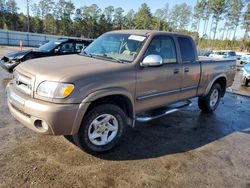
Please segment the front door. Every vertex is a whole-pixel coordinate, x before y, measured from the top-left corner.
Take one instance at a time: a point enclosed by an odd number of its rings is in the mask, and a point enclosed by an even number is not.
[[[140,67],[137,72],[136,97],[136,113],[140,112],[172,103],[178,100],[180,92],[181,82],[182,66],[177,60],[176,49],[174,41],[171,37],[167,36],[158,36],[153,38],[144,56],[145,57],[148,55],[160,55],[163,59],[163,65],[158,67]]]

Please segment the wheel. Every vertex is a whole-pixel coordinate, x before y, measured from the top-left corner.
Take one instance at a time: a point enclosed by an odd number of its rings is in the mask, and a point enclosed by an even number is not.
[[[213,85],[211,89],[207,95],[203,97],[199,97],[198,101],[198,105],[200,109],[204,112],[206,112],[210,113],[214,111],[218,107],[221,97],[221,88],[220,84],[217,83]]]
[[[83,120],[79,130],[78,134],[73,136],[74,142],[81,148],[85,151],[91,154],[96,154],[100,153],[105,152],[113,148],[118,142],[121,138],[124,132],[126,125],[126,116],[122,109],[115,105],[111,104],[104,104],[95,107],[87,113]]]
[[[242,86],[246,86],[247,87],[249,83],[250,79],[249,81],[246,77],[242,77],[241,80],[241,84]]]

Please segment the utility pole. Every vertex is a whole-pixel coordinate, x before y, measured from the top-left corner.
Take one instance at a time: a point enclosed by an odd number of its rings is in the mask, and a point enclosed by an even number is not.
[[[29,9],[29,0],[26,0],[27,8],[27,32],[30,32],[30,22]]]

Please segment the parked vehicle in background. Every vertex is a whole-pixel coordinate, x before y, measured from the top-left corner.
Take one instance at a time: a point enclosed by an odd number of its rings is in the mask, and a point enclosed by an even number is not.
[[[213,52],[209,50],[199,50],[198,52],[198,56],[204,56],[209,57],[209,55]]]
[[[240,58],[240,56],[236,55],[236,52],[234,51],[213,51],[209,56],[209,57],[216,58],[227,58],[234,59],[236,60]]]
[[[242,67],[246,64],[250,63],[250,53],[249,55],[245,55],[241,56],[240,60],[237,61],[237,66]]]
[[[245,65],[244,66],[242,69],[243,71],[241,81],[242,86],[248,86],[248,85],[250,81],[250,63],[249,63]]]
[[[79,40],[81,39],[57,39],[59,40],[55,40],[48,42],[36,49],[27,50],[11,52],[12,53],[7,54],[1,58],[0,62],[0,66],[6,70],[11,73],[16,66],[22,62],[23,62],[30,59],[38,58],[50,56],[55,56],[64,55],[75,54],[80,53],[82,49],[89,45],[92,41],[91,39]]]
[[[22,63],[15,69],[13,79],[7,86],[8,100],[8,107],[14,117],[29,128],[39,133],[57,135],[66,135],[80,147],[90,153],[100,153],[112,149],[118,142],[124,134],[127,125],[134,127],[135,121],[146,122],[167,115],[191,104],[188,99],[198,97],[198,105],[203,112],[212,112],[218,107],[220,100],[224,95],[227,87],[232,86],[236,70],[236,61],[231,59],[215,60],[208,58],[198,58],[195,43],[190,36],[164,32],[139,30],[125,30],[109,32],[100,36],[81,53],[77,55],[71,55],[63,57],[55,57],[36,59]]]

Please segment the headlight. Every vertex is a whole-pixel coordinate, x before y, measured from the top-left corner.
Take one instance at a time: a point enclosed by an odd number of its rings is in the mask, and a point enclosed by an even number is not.
[[[63,83],[54,82],[48,81],[44,81],[38,86],[37,90],[37,94],[44,97],[53,98],[65,98],[71,94],[74,89],[74,85],[73,84]]]

